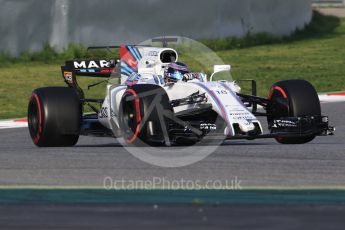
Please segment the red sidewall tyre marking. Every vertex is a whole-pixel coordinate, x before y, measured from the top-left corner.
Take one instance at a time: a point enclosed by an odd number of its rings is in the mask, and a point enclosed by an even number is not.
[[[128,89],[127,92],[133,95],[135,99],[135,103],[136,119],[137,125],[134,133],[132,137],[128,140],[126,140],[128,144],[132,144],[136,139],[139,133],[140,129],[141,118],[140,109],[140,100],[136,92],[132,89]]]
[[[272,87],[269,94],[269,98],[267,99],[271,100],[274,92],[276,90],[280,92],[283,97],[283,98],[288,100],[287,94],[286,93],[282,88],[278,86],[273,86],[275,87]],[[277,140],[281,142],[282,141],[285,139],[282,137],[276,137]],[[289,105],[288,107],[288,113],[289,111]]]
[[[32,94],[31,100],[35,100],[37,105],[38,113],[38,131],[35,137],[34,138],[34,143],[37,144],[38,144],[39,141],[41,137],[42,131],[42,112],[40,102],[37,94],[33,93],[35,94]]]
[[[288,100],[288,97],[286,93],[282,88],[278,86],[273,86],[275,87],[271,88],[269,95],[269,98],[267,99],[272,100],[272,97],[275,90],[279,91],[283,97],[284,99]],[[290,113],[290,108],[291,107],[287,106],[288,113]]]
[[[285,99],[286,99],[288,98],[286,93],[285,92],[282,88],[278,86],[273,86],[275,87],[271,88],[269,95],[269,99],[272,99],[272,97],[274,90],[276,90],[280,92]]]

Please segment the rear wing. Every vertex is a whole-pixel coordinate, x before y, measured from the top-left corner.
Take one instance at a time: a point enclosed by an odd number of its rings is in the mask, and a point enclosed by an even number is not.
[[[144,47],[146,46],[128,45],[122,45],[120,46],[106,46],[90,47],[87,49],[88,51],[93,50],[105,49],[112,53],[111,49],[120,49],[120,53],[119,51],[121,61],[117,59],[108,60],[104,59],[73,60],[66,61],[64,66],[61,67],[62,75],[65,82],[71,87],[77,87],[78,85],[76,79],[77,76],[89,77],[110,78],[111,76],[116,77],[121,77],[121,75],[128,76],[134,72],[138,72],[138,63],[141,59],[141,55],[137,47]]]
[[[119,62],[116,60],[74,60],[70,61],[66,61],[64,66],[61,67],[62,72],[73,72],[76,76],[95,77],[102,77],[106,78],[111,76],[111,75],[115,70],[116,64]]]
[[[70,87],[80,89],[77,82],[77,76],[92,77],[106,78],[110,78],[114,74],[116,77],[116,66],[119,61],[115,60],[73,60],[69,61],[66,61],[64,66],[61,66],[62,76],[66,84]]]
[[[112,76],[118,76],[121,75],[116,72],[120,69],[116,66],[121,62],[117,59],[113,59],[109,60],[103,59],[87,59],[83,60],[72,60],[66,61],[64,66],[61,66],[62,75],[65,82],[71,87],[78,87],[76,79],[77,76],[89,77],[108,78]],[[86,51],[94,50],[105,49],[112,53],[111,49],[121,48],[121,46],[99,46],[97,47],[88,47]]]
[[[143,45],[123,45],[119,46],[109,46],[89,47],[88,50],[102,49],[106,49],[115,56],[119,55],[121,59],[114,59],[108,60],[104,59],[74,60],[66,61],[64,66],[61,67],[62,75],[65,82],[71,87],[78,88],[78,85],[76,79],[77,76],[106,78],[115,77],[126,79],[127,78],[143,69],[151,68],[154,73],[161,74],[163,66],[171,62],[176,62],[178,59],[178,55],[175,50],[168,48],[161,48]],[[177,39],[169,39],[166,38],[162,39],[153,39],[152,42],[163,42],[163,47],[168,45],[166,43],[175,41]],[[112,52],[111,49],[116,49],[119,48],[119,52],[117,53]]]

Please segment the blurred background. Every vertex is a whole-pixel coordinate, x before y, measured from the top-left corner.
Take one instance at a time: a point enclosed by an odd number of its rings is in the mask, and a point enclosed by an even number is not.
[[[194,38],[223,38],[229,36],[243,37],[250,33],[260,33],[264,32],[278,36],[289,35],[297,29],[302,29],[311,19],[311,9],[310,0],[263,0],[259,1],[251,0],[219,0],[215,1],[199,0],[143,0],[122,1],[118,0],[101,0],[97,1],[89,0],[47,0],[43,1],[37,0],[1,0],[0,19],[0,49],[7,51],[11,54],[17,55],[24,51],[36,51],[41,49],[43,44],[47,44],[59,50],[67,47],[70,42],[86,45],[113,44],[131,43],[135,44],[150,38],[162,35],[176,35]]]

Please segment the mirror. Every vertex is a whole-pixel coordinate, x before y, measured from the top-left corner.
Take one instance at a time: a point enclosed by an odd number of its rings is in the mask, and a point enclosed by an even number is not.
[[[213,76],[218,73],[223,72],[230,72],[231,68],[231,65],[214,65],[214,71],[210,78],[210,82],[211,81],[213,80]]]

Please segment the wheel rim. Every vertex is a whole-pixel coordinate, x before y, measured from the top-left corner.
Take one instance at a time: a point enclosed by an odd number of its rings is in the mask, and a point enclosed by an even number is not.
[[[137,138],[139,134],[140,128],[141,117],[140,110],[140,102],[138,97],[134,90],[129,89],[126,93],[124,97],[124,103],[122,105],[123,116],[122,117],[124,126],[123,129],[124,133],[124,137],[127,143],[130,144],[134,142]],[[133,97],[133,99],[129,99],[129,97]]]
[[[127,126],[125,131],[129,134],[134,132],[137,124],[136,123],[135,112],[134,101],[128,101],[123,107],[123,112],[124,124]]]

